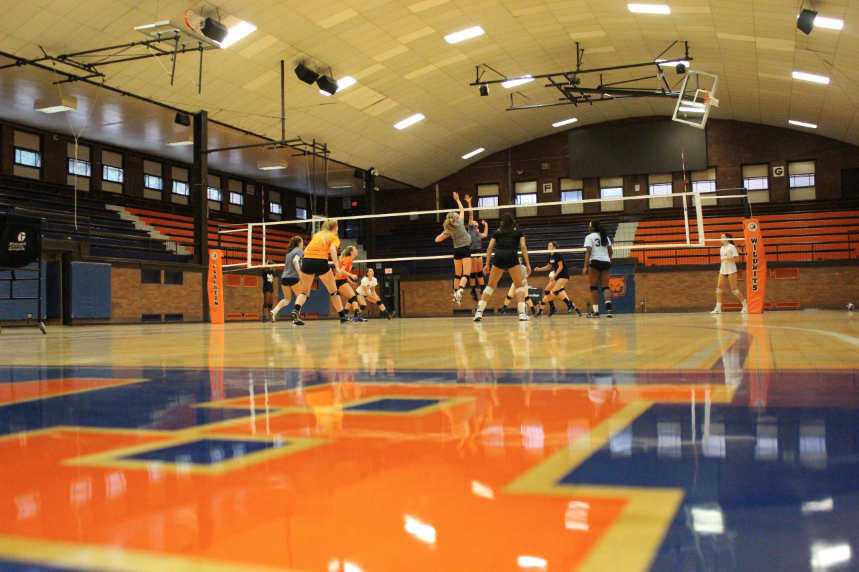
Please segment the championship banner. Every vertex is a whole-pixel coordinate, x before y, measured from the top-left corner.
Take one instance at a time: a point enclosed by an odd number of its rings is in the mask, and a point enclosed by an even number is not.
[[[219,250],[211,250],[209,257],[209,266],[207,287],[208,291],[210,314],[210,320],[212,324],[223,324],[225,320],[225,311],[224,307],[225,303],[223,292],[223,287],[222,264],[223,252]]]
[[[767,275],[767,267],[761,229],[757,219],[743,219],[744,229],[746,264],[746,271],[747,287],[746,291],[748,314],[762,314],[764,308],[765,290]]]

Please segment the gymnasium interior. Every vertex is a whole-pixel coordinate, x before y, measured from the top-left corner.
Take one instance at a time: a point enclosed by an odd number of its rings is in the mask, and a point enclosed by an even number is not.
[[[219,0],[194,4],[169,0],[0,0],[0,572],[366,572],[423,571],[612,572],[838,572],[859,569],[859,314],[859,2],[650,0],[648,5],[605,0]],[[359,303],[313,279],[294,325],[294,295],[279,283],[291,239],[310,240],[328,218],[338,220],[339,252],[355,247],[354,288],[373,270],[379,302],[359,302],[365,322],[338,320],[336,297],[351,315]],[[522,311],[509,273],[488,291],[490,272],[469,274],[461,302],[455,301],[453,241],[436,240],[450,211],[488,231],[470,260],[483,260],[504,215],[512,213],[527,242],[530,272],[524,295],[534,309]],[[585,240],[598,221],[613,246],[609,287],[590,288]],[[725,235],[737,246],[736,287],[722,286]],[[546,261],[554,241],[570,279],[562,288]],[[263,295],[271,280],[274,302],[287,302],[273,317]]]

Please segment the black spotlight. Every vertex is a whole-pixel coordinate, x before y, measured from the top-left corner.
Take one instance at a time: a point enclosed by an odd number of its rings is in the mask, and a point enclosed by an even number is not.
[[[205,18],[199,30],[207,37],[221,44],[228,34],[228,28],[220,22],[209,17]]]
[[[363,179],[364,177],[364,171],[360,169],[356,169],[354,173],[354,178],[357,179]]]
[[[331,95],[335,94],[338,88],[337,82],[331,77],[324,75],[320,75],[316,82],[319,88],[323,91]]]
[[[807,35],[810,34],[814,27],[815,19],[818,13],[815,11],[804,9],[802,9],[797,21],[797,28]]]
[[[302,81],[310,85],[312,85],[319,78],[319,74],[306,67],[303,63],[298,65],[295,69],[295,73],[298,78]]]
[[[678,63],[675,68],[677,73],[680,74],[686,73],[687,69],[685,64],[681,63]]]
[[[482,83],[479,87],[479,92],[481,96],[488,96],[489,94],[489,90],[488,85]]]
[[[175,119],[175,123],[186,127],[191,125],[191,118],[189,114],[181,112],[177,112]]]

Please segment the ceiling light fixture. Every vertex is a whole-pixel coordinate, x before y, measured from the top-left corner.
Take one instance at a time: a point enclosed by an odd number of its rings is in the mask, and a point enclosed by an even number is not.
[[[570,119],[564,120],[559,122],[553,123],[552,126],[556,128],[565,125],[577,122],[577,118],[572,118]]]
[[[445,36],[445,39],[448,43],[453,44],[482,35],[486,32],[481,27],[477,26]]]
[[[247,22],[243,21],[229,29],[226,37],[223,41],[219,43],[221,48],[226,48],[239,41],[255,31],[258,28]]]
[[[814,26],[817,27],[838,30],[842,30],[844,24],[842,20],[817,16],[814,20]]]
[[[797,126],[810,128],[814,129],[818,128],[816,124],[807,123],[794,120],[789,120],[789,124]]]
[[[39,111],[43,113],[50,114],[74,110],[77,108],[77,101],[75,97],[65,95],[61,96],[57,94],[35,102],[34,105],[34,110]]]
[[[486,149],[482,148],[479,148],[463,156],[462,155],[462,159],[468,159],[481,153]]]
[[[347,76],[336,81],[337,87],[336,92],[342,91],[358,82],[351,77]],[[320,94],[327,96],[333,95],[332,94],[320,89]]]
[[[695,113],[703,113],[705,112],[705,108],[701,107],[681,106],[682,107],[679,107],[678,111],[682,112]]]
[[[634,13],[659,14],[670,14],[670,9],[668,5],[635,4],[628,4],[629,10]]]
[[[802,72],[795,71],[791,74],[793,78],[816,83],[825,84],[829,84],[830,78]]]
[[[534,79],[530,75],[526,75],[521,78],[517,79],[509,80],[500,84],[505,88],[510,88],[534,81]]]
[[[418,113],[394,125],[395,129],[401,130],[406,128],[426,118],[422,114]]]
[[[279,170],[286,169],[288,165],[287,161],[283,160],[272,159],[267,161],[259,161],[257,164],[258,169],[265,171]]]

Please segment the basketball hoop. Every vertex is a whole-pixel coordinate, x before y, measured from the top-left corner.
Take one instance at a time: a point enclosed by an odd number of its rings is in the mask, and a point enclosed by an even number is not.
[[[193,9],[189,9],[185,11],[185,23],[189,29],[197,33],[200,33],[200,27],[204,19],[199,16]]]
[[[713,106],[715,107],[719,107],[719,100],[711,96],[710,92],[706,92],[703,100],[703,104],[707,107]]]

